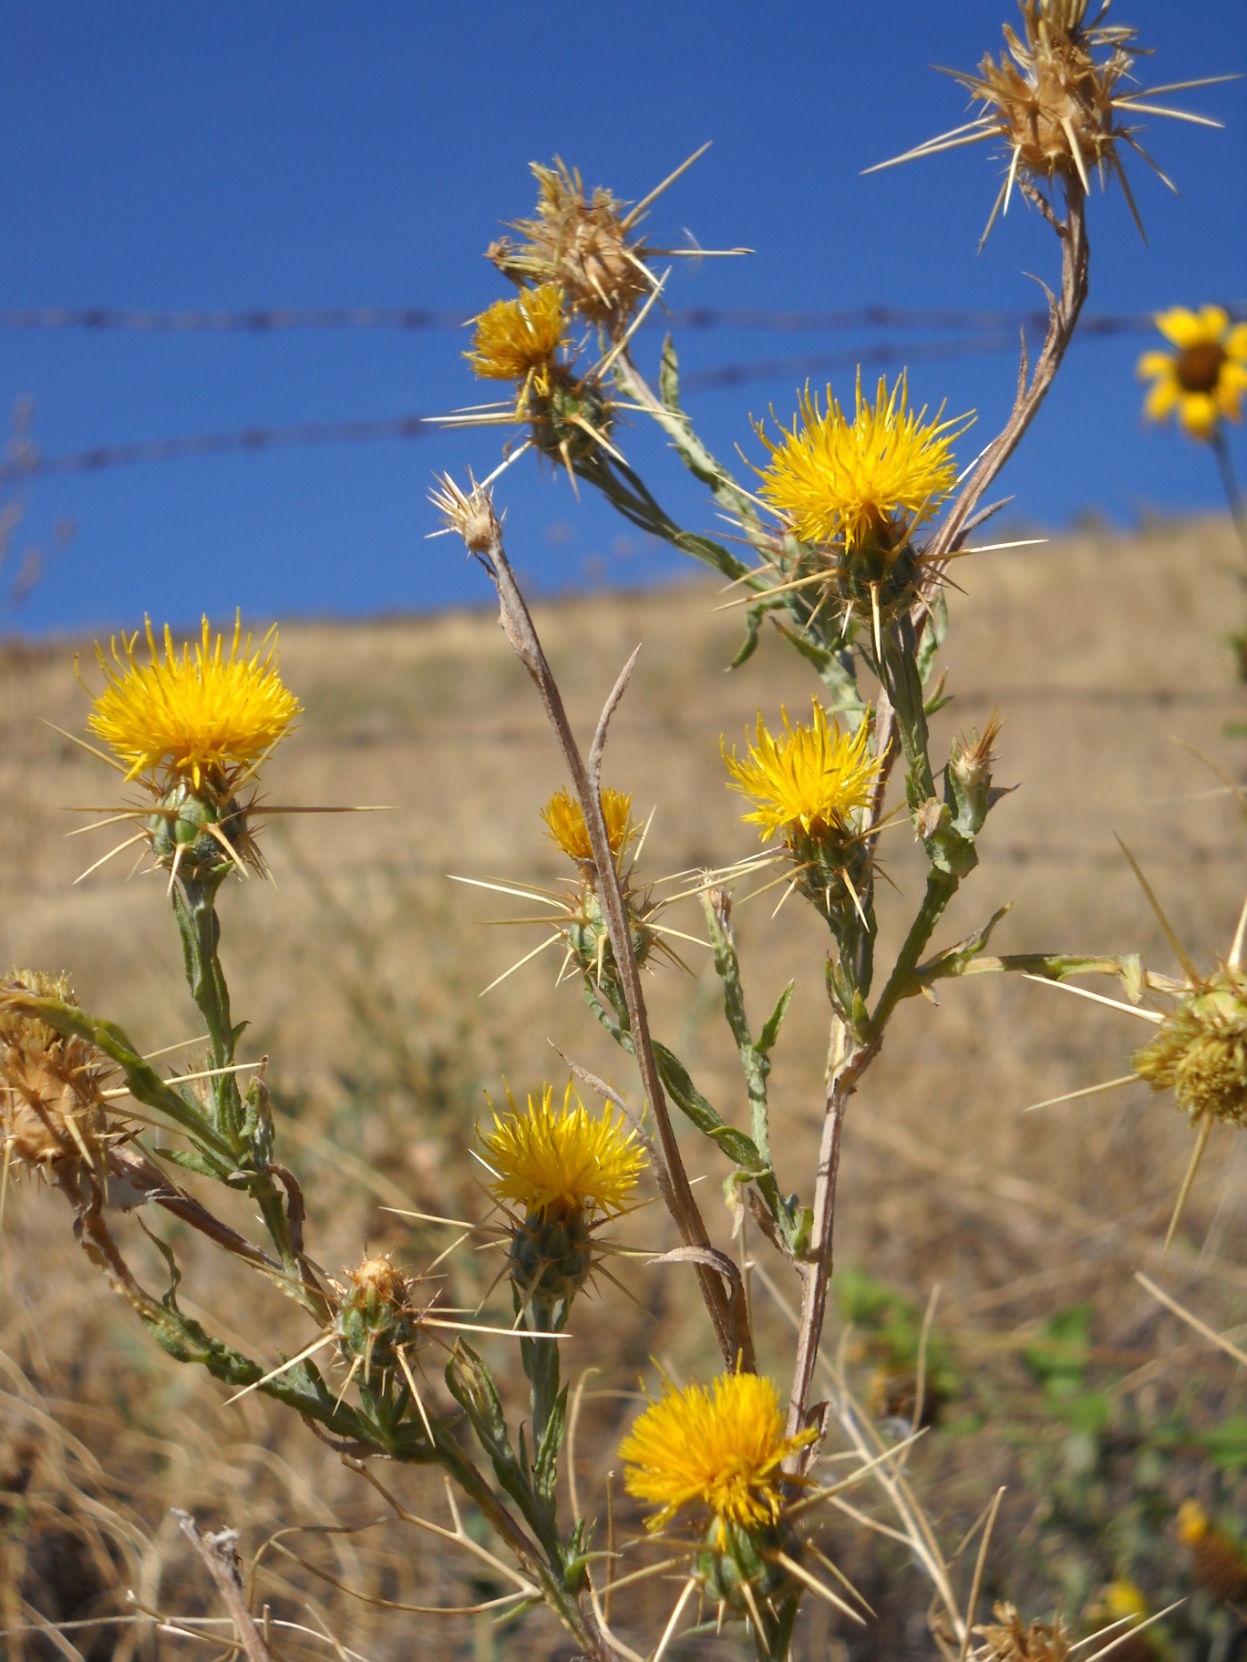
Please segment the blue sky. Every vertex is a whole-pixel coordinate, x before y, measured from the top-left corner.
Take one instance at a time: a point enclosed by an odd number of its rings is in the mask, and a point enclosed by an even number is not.
[[[469,315],[509,291],[480,254],[504,221],[532,211],[529,162],[558,156],[634,201],[708,138],[713,149],[656,204],[645,227],[653,243],[755,248],[747,259],[680,262],[668,290],[691,413],[714,448],[764,460],[748,420],[769,410],[789,422],[805,376],[851,400],[855,356],[892,351],[868,376],[908,363],[915,401],[980,411],[974,438],[983,443],[1007,410],[1017,360],[997,337],[955,357],[930,356],[947,338],[927,329],[679,327],[682,311],[849,312],[869,306],[1014,310],[1034,307],[1056,266],[1053,237],[1019,202],[975,254],[1001,171],[987,144],[862,178],[861,169],[965,119],[965,93],[930,64],[972,68],[1018,17],[1011,0],[697,4],[651,0],[596,8],[555,0],[538,7],[312,0],[5,1],[0,8],[0,127],[7,164],[0,182],[0,309],[101,306],[162,312],[288,307],[415,307]],[[0,612],[0,629],[98,631],[242,609],[258,623],[300,615],[361,615],[486,600],[483,577],[434,528],[426,493],[435,470],[490,472],[502,437],[492,430],[145,463],[31,481],[16,542],[52,546],[58,521],[76,529],[18,615]],[[31,397],[34,441],[45,456],[207,432],[444,412],[483,398],[461,357],[469,338],[458,328],[145,332],[0,328],[0,411]],[[1141,243],[1116,186],[1093,202],[1090,314],[1130,315],[1213,299],[1241,307],[1247,292],[1247,81],[1166,98],[1225,122],[1224,133],[1149,117],[1142,142],[1182,191],[1172,196],[1136,157],[1130,172],[1150,241]],[[1222,499],[1212,456],[1174,433],[1143,429],[1133,362],[1150,339],[1129,333],[1078,340],[1025,449],[1005,473],[1013,523],[1054,529],[1091,510],[1116,523],[1217,507]],[[603,506],[525,458],[500,485],[513,561],[538,593],[646,580],[679,570],[679,557],[643,542]],[[1247,9],[1241,0],[1116,0],[1112,20],[1140,27],[1143,85],[1247,69]],[[653,435],[625,428],[620,442],[668,508],[692,529],[713,529],[713,513]],[[656,361],[658,330],[638,343],[642,364]],[[1239,473],[1247,472],[1244,434],[1231,433]]]

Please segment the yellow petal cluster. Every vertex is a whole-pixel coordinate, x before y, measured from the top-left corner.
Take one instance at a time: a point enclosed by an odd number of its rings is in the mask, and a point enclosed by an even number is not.
[[[1213,438],[1222,419],[1238,422],[1247,381],[1247,321],[1232,324],[1224,308],[1208,304],[1196,312],[1177,306],[1155,316],[1156,327],[1177,351],[1151,350],[1140,357],[1136,370],[1140,378],[1153,381],[1144,401],[1144,416],[1157,423],[1173,415],[1186,433],[1203,442]]]
[[[561,287],[555,283],[543,283],[534,289],[522,291],[516,299],[497,301],[477,318],[472,350],[464,354],[477,376],[483,379],[512,380],[521,383],[545,377],[558,352],[569,344]]]
[[[835,716],[829,719],[823,706],[814,698],[811,724],[791,724],[786,709],[781,711],[785,732],[777,737],[770,734],[759,711],[755,741],[750,742],[747,759],[738,760],[735,752],[724,756],[730,775],[729,786],[747,796],[755,806],[743,819],[758,826],[762,841],[781,833],[791,842],[798,831],[816,841],[845,836],[851,829],[850,814],[868,805],[882,762],[867,754],[869,723],[865,720],[854,735],[842,732]]]
[[[650,1402],[620,1446],[628,1493],[660,1509],[648,1520],[651,1530],[661,1527],[687,1506],[707,1508],[719,1523],[746,1529],[778,1522],[783,1504],[779,1469],[788,1454],[812,1441],[813,1430],[788,1438],[773,1382],[752,1373],[723,1374],[707,1389],[695,1383],[680,1391],[665,1381],[661,1399]]]
[[[616,1215],[625,1210],[648,1159],[635,1131],[628,1129],[626,1119],[606,1105],[597,1117],[588,1112],[568,1082],[561,1111],[553,1108],[553,1088],[547,1084],[528,1096],[526,1113],[517,1109],[508,1087],[509,1112],[493,1115],[493,1130],[477,1136],[480,1153],[495,1175],[488,1187],[496,1200],[511,1202],[531,1216]]]
[[[791,428],[776,444],[758,427],[758,436],[773,455],[769,466],[760,470],[760,493],[801,541],[814,544],[841,543],[848,552],[867,544],[888,551],[898,549],[918,525],[932,517],[958,476],[951,446],[973,417],[927,421],[925,406],[916,413],[907,406],[907,380],[903,373],[889,391],[885,377],[879,380],[875,403],[863,399],[859,370],[853,420],[849,420],[828,387],[825,412],[806,386]]]
[[[205,774],[215,774],[228,782],[267,753],[282,737],[302,708],[277,674],[277,629],[270,630],[256,648],[242,632],[238,614],[229,650],[220,634],[214,640],[205,616],[199,643],[176,648],[168,625],[163,633],[164,657],[160,656],[149,618],[146,622],[147,661],[136,653],[137,634],[110,641],[111,662],[97,642],[96,655],[107,686],[95,698],[86,726],[126,765],[128,780],[150,770],[162,785],[188,778],[198,792]]]
[[[569,857],[579,862],[592,862],[593,855],[583,809],[567,789],[559,789],[545,804],[540,813],[549,837]],[[601,804],[609,845],[616,858],[636,835],[638,828],[631,819],[632,795],[607,787],[601,791]]]

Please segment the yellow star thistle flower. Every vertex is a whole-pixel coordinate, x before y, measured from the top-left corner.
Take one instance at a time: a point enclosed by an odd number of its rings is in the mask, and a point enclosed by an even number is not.
[[[772,453],[771,464],[757,471],[762,479],[760,493],[802,542],[818,544],[841,542],[847,552],[868,544],[889,553],[899,549],[917,526],[932,517],[958,476],[950,447],[974,416],[925,422],[926,406],[916,413],[907,407],[907,380],[903,372],[889,393],[885,377],[879,380],[875,404],[863,401],[859,369],[854,420],[848,421],[828,386],[825,413],[806,387],[791,431],[773,444],[758,425],[758,436]]]
[[[545,282],[535,289],[523,291],[515,300],[499,300],[477,318],[473,349],[464,354],[477,376],[484,379],[511,380],[521,383],[524,395],[533,384],[540,393],[549,391],[550,369],[560,351],[569,345],[561,286]]]
[[[1247,387],[1247,322],[1231,323],[1226,311],[1217,305],[1205,305],[1197,313],[1177,306],[1154,316],[1155,327],[1179,350],[1175,353],[1153,350],[1143,354],[1137,364],[1139,378],[1154,381],[1143,404],[1146,419],[1160,423],[1176,411],[1177,422],[1189,436],[1205,442],[1214,438],[1221,420],[1240,421],[1243,395]]]
[[[547,834],[560,849],[577,862],[592,862],[593,856],[583,810],[567,789],[559,789],[541,809],[541,817],[547,827]],[[601,791],[601,805],[611,852],[617,859],[640,830],[631,819],[632,795],[607,787]]]
[[[709,1390],[694,1383],[680,1392],[665,1380],[662,1398],[650,1402],[620,1446],[619,1455],[626,1462],[624,1486],[637,1499],[660,1508],[647,1522],[651,1531],[662,1527],[686,1507],[700,1506],[712,1512],[721,1533],[725,1525],[747,1530],[779,1522],[783,1506],[780,1467],[789,1454],[814,1440],[816,1432],[811,1429],[789,1438],[773,1382],[754,1374],[738,1373],[717,1378]]]
[[[150,620],[145,620],[149,662],[140,662],[134,649],[139,635],[110,640],[111,664],[97,642],[96,657],[107,684],[96,697],[86,726],[127,766],[127,781],[151,769],[163,788],[178,780],[189,780],[198,792],[206,774],[217,775],[227,786],[280,740],[302,708],[278,676],[276,628],[269,631],[254,651],[250,634],[243,639],[239,613],[228,653],[221,635],[213,642],[207,617],[203,619],[201,640],[194,648],[184,643],[178,656],[167,624],[164,633],[164,659],[160,659]]]
[[[722,750],[731,778],[728,785],[750,798],[756,806],[743,820],[757,825],[763,842],[782,832],[790,844],[799,832],[815,841],[843,838],[851,832],[850,814],[868,805],[882,762],[866,754],[870,723],[865,719],[854,736],[842,732],[834,715],[829,723],[825,709],[813,699],[811,725],[791,725],[786,709],[781,710],[785,733],[781,739],[772,736],[758,713],[756,740],[749,745],[748,759],[741,761]]]
[[[623,1115],[606,1106],[599,1117],[591,1115],[568,1082],[561,1112],[553,1109],[553,1088],[547,1084],[528,1096],[526,1114],[517,1109],[508,1086],[509,1113],[493,1113],[494,1130],[477,1136],[480,1152],[495,1174],[488,1187],[495,1199],[522,1207],[529,1216],[568,1218],[617,1215],[625,1210],[648,1159],[635,1131],[629,1130]]]

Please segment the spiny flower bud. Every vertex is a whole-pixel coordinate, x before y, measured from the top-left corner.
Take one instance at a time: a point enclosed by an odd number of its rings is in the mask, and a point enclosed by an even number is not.
[[[147,822],[153,855],[160,866],[176,867],[185,879],[203,881],[233,868],[236,854],[255,862],[257,856],[243,807],[229,790],[217,788],[205,777],[197,791],[188,779],[179,779],[166,790]]]
[[[490,492],[472,479],[470,491],[464,492],[449,472],[439,478],[439,488],[430,492],[430,501],[442,515],[445,522],[443,530],[459,535],[470,553],[480,556],[488,554],[499,545],[501,538],[501,523],[494,509]]]
[[[995,760],[994,746],[1002,725],[998,713],[993,711],[981,734],[976,728],[955,739],[951,748],[948,765],[948,779],[959,830],[971,836],[977,835],[993,802],[1006,792],[992,789],[992,766]]]
[[[1247,1125],[1247,977],[1241,970],[1224,968],[1189,991],[1161,1023],[1153,1040],[1133,1056],[1134,1072],[1157,1090],[1172,1089],[1179,1105],[1194,1123],[1208,1116],[1237,1126]]]
[[[347,1273],[348,1287],[338,1289],[343,1298],[334,1318],[334,1327],[343,1355],[352,1362],[362,1362],[365,1382],[375,1369],[384,1375],[398,1364],[398,1351],[416,1340],[419,1317],[410,1300],[414,1283],[393,1266],[388,1256],[364,1257],[356,1269]]]

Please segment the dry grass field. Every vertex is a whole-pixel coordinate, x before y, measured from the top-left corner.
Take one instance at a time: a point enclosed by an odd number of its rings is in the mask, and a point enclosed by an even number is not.
[[[1193,1583],[1173,1517],[1185,1495],[1231,1514],[1241,1476],[1226,1434],[1247,1416],[1243,1373],[1138,1285],[1140,1269],[1217,1330],[1241,1326],[1247,1301],[1247,1140],[1219,1127],[1169,1256],[1160,1248],[1191,1140],[1172,1103],[1137,1086],[1024,1114],[1027,1104],[1119,1075],[1146,1030],[1126,1014],[1015,978],[981,976],[904,1007],[847,1120],[837,1223],[837,1278],[847,1290],[828,1329],[864,1397],[894,1371],[932,1298],[941,1403],[909,1471],[950,1556],[998,1484],[1008,1485],[984,1592],[1080,1625],[1103,1583],[1129,1573],[1151,1601],[1195,1595],[1166,1625],[1171,1656],[1213,1655],[1199,1634],[1230,1632]],[[563,779],[544,717],[496,624],[483,575],[480,612],[359,624],[282,623],[281,669],[306,711],[264,775],[273,805],[385,804],[385,813],[273,818],[263,836],[275,883],[231,883],[223,901],[226,960],[247,1056],[268,1055],[282,1154],[306,1185],[313,1257],[335,1274],[370,1246],[418,1270],[454,1237],[386,1208],[466,1217],[485,1211],[467,1148],[485,1093],[566,1076],[552,1044],[630,1093],[636,1084],[549,951],[486,995],[478,992],[540,940],[522,901],[449,882],[449,874],[553,885],[564,875],[537,811]],[[371,1486],[289,1414],[256,1396],[226,1407],[222,1387],[163,1356],[85,1262],[58,1198],[29,1182],[6,1194],[0,1262],[0,1656],[18,1658],[220,1654],[193,1623],[224,1614],[168,1509],[236,1528],[256,1607],[309,1631],[282,1630],[277,1654],[368,1657],[521,1658],[570,1654],[542,1611],[497,1629],[487,1617],[418,1615],[404,1606],[466,1605],[490,1595],[489,1577],[398,1518]],[[1141,951],[1150,967],[1177,972],[1170,948],[1113,835],[1128,844],[1197,965],[1227,953],[1247,883],[1240,782],[1242,694],[1224,638],[1243,609],[1230,526],[1214,520],[1117,536],[1095,532],[959,565],[942,733],[1005,715],[997,781],[1019,787],[993,812],[981,859],[936,937],[948,945],[1012,901],[994,950]],[[73,678],[75,642],[0,647],[0,963],[68,970],[82,1005],[119,1022],[148,1050],[196,1036],[160,877],[130,875],[125,854],[73,887],[112,831],[65,840],[78,808],[110,803],[113,775],[46,724],[80,733],[88,699]],[[724,780],[719,735],[739,744],[756,710],[800,712],[817,683],[776,640],[727,677],[742,622],[707,582],[540,606],[536,620],[582,735],[632,646],[645,645],[608,745],[606,778],[655,813],[640,868],[649,877],[737,859],[757,844]],[[685,1271],[620,1261],[632,1304],[606,1283],[576,1312],[566,1371],[593,1369],[575,1445],[580,1485],[599,1498],[652,1356],[679,1378],[706,1376],[712,1348]],[[740,890],[734,912],[751,1011],[765,1012],[791,975],[797,989],[771,1080],[780,1179],[806,1188],[821,1113],[826,1017],[820,920]],[[880,1614],[859,1634],[819,1607],[802,1615],[798,1657],[928,1657],[927,1590],[899,1547],[840,1521],[832,1553]],[[705,1095],[743,1124],[744,1090],[704,952],[681,944],[691,974],[660,966],[649,984],[656,1033],[688,1060]],[[270,1362],[307,1342],[306,1319],[259,1284],[228,1282],[180,1236],[185,1308],[210,1311],[219,1332],[263,1334]],[[486,1292],[498,1261],[466,1241],[447,1271],[459,1303]],[[447,1521],[437,1482],[407,1469],[375,1473],[412,1510]],[[763,1353],[783,1380],[788,1330],[774,1298],[753,1283]],[[886,840],[886,875],[908,894],[922,876],[905,826]],[[653,1582],[637,1605],[634,1644],[653,1643],[674,1592]],[[650,1209],[619,1231],[652,1246],[663,1225]],[[427,1364],[430,1400],[449,1409],[436,1355]],[[721,1244],[731,1235],[727,1211],[711,1198],[706,1211]],[[669,920],[696,935],[702,914],[687,900]],[[155,1634],[153,1611],[200,1637]],[[710,1655],[691,1640],[671,1657]]]

